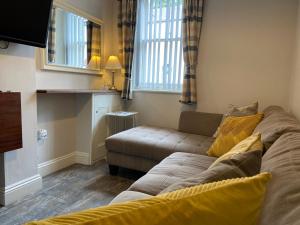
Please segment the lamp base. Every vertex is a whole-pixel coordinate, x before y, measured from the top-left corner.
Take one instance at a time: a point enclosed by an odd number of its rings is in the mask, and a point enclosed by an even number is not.
[[[110,90],[117,90],[115,86],[113,86],[108,89]]]

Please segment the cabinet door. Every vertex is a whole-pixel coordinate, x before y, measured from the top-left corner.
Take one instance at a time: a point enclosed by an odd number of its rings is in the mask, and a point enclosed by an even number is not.
[[[93,128],[92,149],[92,161],[96,161],[100,159],[106,158],[105,140],[108,136],[108,127],[106,115],[107,112],[118,111],[122,110],[120,96],[118,95],[106,95],[94,94],[93,97],[93,123],[92,130]]]
[[[105,145],[105,140],[107,136],[107,129],[106,114],[109,110],[109,108],[107,107],[95,107],[94,110],[94,124],[93,128],[92,155],[92,160],[95,161],[105,158],[106,154]]]
[[[100,107],[107,107],[109,110],[109,112],[116,111],[121,111],[122,109],[122,107],[120,95],[102,95],[96,94],[93,96],[94,102],[94,106],[95,108]]]

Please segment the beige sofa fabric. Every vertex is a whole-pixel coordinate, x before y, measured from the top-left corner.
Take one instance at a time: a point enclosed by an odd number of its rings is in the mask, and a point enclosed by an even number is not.
[[[114,137],[108,139],[107,144],[109,148],[108,157],[108,162],[113,164],[130,168],[136,168],[140,170],[141,166],[144,172],[154,166],[147,174],[133,184],[128,191],[122,193],[112,202],[117,202],[145,198],[158,194],[171,185],[175,183],[182,183],[186,180],[192,179],[207,169],[215,160],[215,158],[203,155],[199,155],[212,144],[213,139],[208,137],[192,134],[182,133],[172,130],[159,128],[146,127],[142,127],[121,133]],[[300,126],[298,121],[293,116],[283,111],[282,107],[272,106],[264,110],[265,117],[254,132],[261,132],[264,143],[270,147],[263,157],[261,171],[264,172],[271,172],[273,177],[269,185],[262,211],[260,221],[258,225],[296,225],[300,224]],[[193,119],[190,115],[195,116],[199,119],[196,114],[188,112],[183,114],[180,121],[190,121],[186,126],[180,125],[181,130],[205,133],[204,128],[197,129],[197,123],[192,124]],[[207,129],[206,135],[210,134],[218,125],[208,118],[208,126],[212,125],[214,129]],[[191,151],[199,154],[179,152],[172,154],[171,153],[178,151]],[[171,155],[155,166],[154,165],[169,154]],[[189,184],[194,185],[196,180],[192,180]],[[204,120],[200,119],[202,127]],[[120,137],[120,140],[116,140],[115,137]]]
[[[262,141],[267,149],[282,135],[289,132],[300,132],[300,124],[295,117],[288,113],[284,111],[279,107],[273,107],[275,106],[271,107],[268,107],[264,112],[266,115],[264,119],[262,121],[256,128],[253,133],[257,133],[257,132],[261,133],[262,137]]]
[[[152,195],[149,195],[141,192],[129,191],[124,191],[122,192],[109,203],[112,204],[124,202],[136,200],[141,199],[152,197]]]
[[[232,158],[228,159],[222,161],[210,168],[201,173],[185,179],[179,182],[173,184],[168,187],[159,193],[161,194],[174,191],[188,187],[191,187],[197,185],[202,184],[229,179],[256,175],[260,172],[261,166],[262,150],[256,150],[234,155]],[[186,161],[187,165],[190,161]]]
[[[222,121],[223,115],[221,114],[206,113],[200,112],[185,111],[181,113],[179,121],[179,125],[178,130],[181,132],[206,136],[212,137],[215,132]]]
[[[265,172],[266,171],[272,173],[272,179],[268,187],[265,201],[262,212],[261,219],[259,225],[296,225],[300,224],[300,133],[287,133],[279,138],[269,149],[263,157],[261,171]]]
[[[264,115],[264,119],[265,118],[274,113],[279,112],[284,112],[284,109],[283,108],[279,106],[273,105],[274,106],[270,106],[266,108],[263,110]]]
[[[173,154],[166,158],[159,164],[153,168],[144,176],[134,183],[128,190],[141,192],[152,195],[156,195],[166,188],[172,184],[183,180],[189,177],[194,176],[204,171],[214,162],[216,158],[202,155],[198,155],[194,154],[177,152]]]
[[[145,126],[141,126],[117,134],[110,137],[106,139],[106,146],[110,152],[123,153],[121,154],[145,158],[156,161],[160,161],[175,152],[186,152],[200,154],[206,154],[206,152],[214,140],[212,137],[208,137],[199,135],[184,133],[171,129],[153,127]]]
[[[111,165],[117,165],[117,166],[144,172],[148,172],[151,168],[158,164],[160,161],[148,159],[144,157],[131,156],[126,154],[119,153],[110,151],[108,151],[107,154],[107,162]]]

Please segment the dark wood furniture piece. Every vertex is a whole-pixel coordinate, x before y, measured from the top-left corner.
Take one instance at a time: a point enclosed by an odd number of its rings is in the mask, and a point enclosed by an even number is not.
[[[1,153],[22,148],[23,147],[22,140],[22,130],[21,107],[21,93],[17,92],[0,92],[0,153]]]

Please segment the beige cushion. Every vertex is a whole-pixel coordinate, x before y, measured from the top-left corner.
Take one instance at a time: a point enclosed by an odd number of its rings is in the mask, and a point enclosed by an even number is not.
[[[159,161],[163,159],[171,154],[175,152],[186,152],[200,154],[206,154],[206,152],[214,140],[212,137],[208,137],[194,134],[182,133],[172,129],[168,129],[153,127],[141,126],[117,134],[110,137],[106,139],[106,146],[109,151],[116,152],[128,155],[142,157],[154,160]]]
[[[263,110],[264,115],[264,119],[265,118],[274,113],[279,112],[284,112],[284,109],[283,108],[279,106],[273,105],[274,106],[270,106]]]
[[[259,225],[293,225],[300,224],[300,151],[300,133],[289,133],[281,136],[268,150],[263,157],[261,171],[263,172],[267,171],[272,173],[272,178],[267,189],[266,197]]]
[[[229,112],[224,115],[220,125],[221,125],[225,118],[229,116],[235,116],[240,117],[245,116],[254,115],[258,113],[258,102],[256,102],[249,105],[239,107],[239,106],[230,105],[229,108]],[[213,136],[215,138],[217,137],[220,130],[220,126],[219,126]]]
[[[248,151],[255,150],[263,150],[263,145],[261,141],[261,136],[258,132],[257,134],[254,134],[245,139],[236,145],[229,151],[225,154],[219,157],[210,167],[210,168],[223,161],[229,159],[238,154],[241,154]]]
[[[212,137],[215,132],[220,124],[223,116],[222,114],[208,113],[202,112],[186,111],[182,111],[180,115],[178,130],[181,132],[202,135]]]
[[[200,174],[189,178],[185,179],[184,180],[171,185],[162,191],[160,194],[174,191],[188,187],[191,187],[197,185],[202,184],[229,179],[237,178],[256,175],[260,172],[261,164],[262,150],[256,150],[254,151],[246,152],[233,156],[229,159],[224,160],[220,162],[214,166],[206,170]]]
[[[262,141],[267,150],[281,135],[282,135],[289,132],[300,132],[300,124],[295,117],[284,111],[279,108],[273,108],[271,111],[270,108],[266,111],[267,116],[260,122],[256,128],[253,133],[257,133],[257,132],[261,133],[262,137]]]
[[[141,192],[129,191],[124,191],[122,192],[112,200],[110,204],[125,202],[135,200],[147,198],[152,197],[152,196]]]
[[[169,186],[174,183],[179,182],[187,178],[203,172],[214,162],[216,158],[207,156],[187,153],[175,153],[164,159],[160,164],[159,164],[153,168],[144,176],[134,183],[128,190],[141,192],[152,195],[156,195]]]
[[[229,114],[228,112],[227,116],[245,116],[254,115],[258,113],[258,102],[256,102],[246,106],[237,106],[231,105],[230,107]]]

